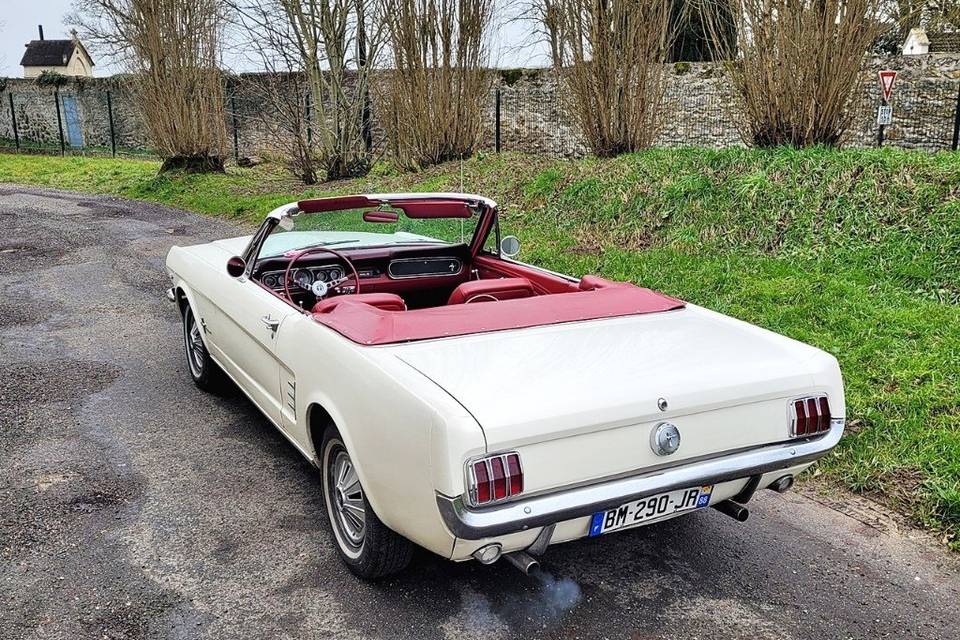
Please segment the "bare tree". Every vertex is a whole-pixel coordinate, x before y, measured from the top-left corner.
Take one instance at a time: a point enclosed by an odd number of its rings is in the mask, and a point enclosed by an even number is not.
[[[492,16],[492,0],[385,0],[384,16],[393,65],[383,93],[386,114],[385,118],[392,152],[400,166],[413,169],[472,154],[480,138],[483,110],[489,95],[491,76],[487,68],[488,56],[487,38]]]
[[[531,44],[543,44],[548,48],[552,65],[556,69],[560,68],[563,64],[561,52],[561,35],[563,31],[562,13],[558,10],[564,0],[518,0],[510,4],[513,11],[507,22],[523,23],[528,28],[531,40],[522,44],[529,46]]]
[[[886,53],[899,54],[902,46],[911,29],[922,26],[929,33],[960,30],[960,0],[886,0],[885,13],[895,25],[882,40],[878,49]]]
[[[670,43],[669,30],[670,0],[552,0],[553,20],[543,25],[559,45],[554,62],[564,68],[568,85],[574,98],[575,112],[584,134],[596,156],[609,156],[644,148],[652,144],[664,119],[663,100],[666,83],[665,62]]]
[[[299,147],[303,157],[315,156],[323,168],[327,179],[362,176],[368,172],[374,160],[370,130],[369,79],[381,45],[379,0],[228,0],[260,49],[289,70],[303,73],[309,91],[313,138],[307,147]]]
[[[241,75],[238,79],[237,87],[252,107],[250,111],[262,136],[261,142],[262,150],[279,155],[293,174],[305,184],[315,184],[325,171],[314,141],[311,123],[311,95],[305,74],[299,72],[275,69],[262,73]]]
[[[224,15],[222,0],[84,0],[76,3],[74,15],[69,19],[82,28],[88,40],[100,46],[131,72],[138,105],[152,142],[163,161],[161,170],[182,169],[201,171],[222,171],[226,137],[224,115],[224,83],[218,64]]]
[[[837,145],[852,120],[851,101],[864,79],[863,67],[866,55],[890,24],[884,21],[883,0],[715,0],[726,4],[722,26],[717,18],[710,21],[713,33],[733,21],[739,48],[735,50],[716,37],[715,42],[727,62],[726,69],[741,105],[744,118],[742,135],[746,143],[758,146],[790,145],[799,147],[820,144]]]
[[[278,7],[275,3],[251,4],[230,4],[234,11],[232,25],[239,28],[234,39],[239,50],[244,51],[250,62],[261,68],[264,73],[239,76],[238,87],[249,99],[256,124],[263,134],[261,143],[264,151],[276,153],[283,158],[291,172],[306,184],[316,184],[321,171],[326,178],[326,169],[321,166],[322,160],[314,141],[312,125],[312,111],[313,93],[304,68],[303,57],[297,48],[288,46],[297,37],[289,21],[275,19]]]

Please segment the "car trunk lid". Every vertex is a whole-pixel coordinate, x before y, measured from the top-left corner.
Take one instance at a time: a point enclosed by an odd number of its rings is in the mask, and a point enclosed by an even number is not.
[[[817,351],[811,347],[692,305],[684,309],[662,313],[484,334],[391,347],[397,357],[441,386],[473,415],[483,429],[489,451],[521,450],[530,491],[589,480],[646,467],[787,439],[785,398],[809,392],[815,383],[805,363]],[[649,444],[650,433],[661,421],[670,421],[681,430],[681,448],[668,459],[655,454]]]

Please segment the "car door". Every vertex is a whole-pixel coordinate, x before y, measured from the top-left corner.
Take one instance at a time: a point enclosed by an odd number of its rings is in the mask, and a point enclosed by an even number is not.
[[[280,384],[281,365],[276,356],[276,342],[285,320],[297,312],[285,302],[245,276],[235,278],[225,275],[210,298],[215,309],[214,316],[205,326],[212,354],[253,400],[277,425],[281,425],[281,411],[283,400]]]

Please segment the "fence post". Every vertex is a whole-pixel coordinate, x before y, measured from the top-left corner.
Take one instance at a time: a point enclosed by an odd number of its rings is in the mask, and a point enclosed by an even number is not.
[[[236,105],[235,96],[231,94],[230,101],[232,118],[233,132],[234,155],[236,163],[239,163],[239,147],[238,132],[239,126]]]
[[[19,152],[20,148],[19,134],[12,93],[8,93],[11,120],[15,144],[16,151]]]
[[[495,150],[498,155],[501,151],[501,91],[499,85],[495,90]]]
[[[108,115],[111,148],[112,156],[116,158],[116,147],[115,126],[113,113],[111,92],[107,90],[106,95],[107,99]]]
[[[59,89],[54,90],[55,105],[57,117],[59,135],[59,139],[61,150],[61,156],[65,156],[65,143],[62,117],[60,107]]]
[[[881,124],[878,127],[877,147],[880,148],[882,147],[885,137],[885,125]],[[881,101],[881,105],[884,106],[888,104],[886,99],[882,97]]]
[[[957,103],[956,104],[952,143],[952,150],[957,151],[960,144],[960,83],[958,83]]]

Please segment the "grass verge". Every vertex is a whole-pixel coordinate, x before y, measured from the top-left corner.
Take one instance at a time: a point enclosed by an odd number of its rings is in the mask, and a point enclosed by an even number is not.
[[[837,450],[814,471],[846,487],[881,499],[942,534],[945,542],[960,550],[960,155],[884,150],[653,150],[609,160],[554,160],[514,154],[473,158],[463,165],[463,189],[492,197],[503,205],[503,230],[518,235],[525,246],[522,259],[571,274],[595,273],[652,287],[821,347],[838,356],[846,380],[849,430]],[[272,166],[231,170],[227,175],[156,177],[157,163],[148,161],[0,155],[0,181],[143,199],[255,223],[272,207],[300,197],[352,192],[460,190],[460,168],[455,163],[412,175],[380,167],[369,177],[306,189]]]

